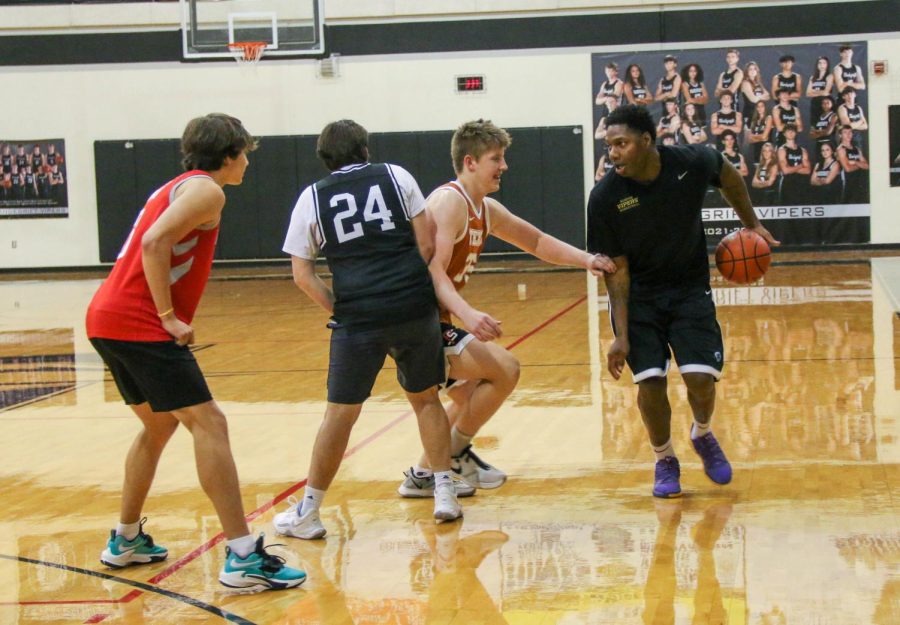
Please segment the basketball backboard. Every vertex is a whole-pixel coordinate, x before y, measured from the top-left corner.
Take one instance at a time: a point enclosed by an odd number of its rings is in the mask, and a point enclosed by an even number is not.
[[[323,0],[180,0],[182,11],[183,55],[186,60],[200,59],[231,58],[233,54],[228,45],[237,42],[257,41],[266,43],[265,56],[309,56],[320,55],[324,52],[323,29],[324,15]]]

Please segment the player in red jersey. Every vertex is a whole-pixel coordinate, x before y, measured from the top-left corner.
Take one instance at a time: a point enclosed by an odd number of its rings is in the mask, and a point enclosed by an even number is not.
[[[224,585],[250,591],[296,587],[306,580],[305,572],[285,566],[281,559],[266,553],[261,536],[257,539],[251,535],[245,516],[224,415],[213,399],[197,362],[187,346],[195,341],[191,322],[208,279],[225,198],[223,186],[241,184],[248,162],[247,153],[256,148],[256,142],[237,119],[223,114],[212,114],[189,121],[182,138],[183,165],[187,171],[164,185],[150,196],[122,249],[108,279],[101,286],[89,305],[86,322],[88,338],[106,363],[121,394],[144,425],[127,454],[119,525],[112,533],[100,561],[113,568],[162,561],[169,553],[143,531],[142,509],[164,447],[181,422],[193,435],[197,469],[202,487],[214,505],[227,538],[226,561],[218,580]]]

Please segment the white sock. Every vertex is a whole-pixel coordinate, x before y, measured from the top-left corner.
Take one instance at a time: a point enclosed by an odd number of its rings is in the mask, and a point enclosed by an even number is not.
[[[227,541],[228,548],[240,558],[245,558],[253,552],[255,548],[256,539],[252,535],[248,534],[248,535],[235,539]]]
[[[670,438],[662,445],[658,447],[653,445],[652,448],[657,460],[662,460],[668,457],[675,457],[675,453]]]
[[[451,456],[455,456],[459,454],[470,444],[474,435],[468,435],[463,433],[454,425],[451,430],[450,447]]]
[[[435,487],[443,483],[448,483],[452,484],[452,471],[444,471],[440,472],[434,472],[435,483]]]
[[[417,464],[412,468],[414,476],[420,478],[426,478],[432,476],[433,472],[431,468],[423,467]]]
[[[301,516],[311,510],[318,510],[324,498],[326,491],[313,488],[307,485],[305,488],[304,493],[298,513]]]
[[[695,420],[692,426],[691,431],[690,438],[694,440],[705,435],[711,431],[711,421],[705,424],[701,424]]]
[[[140,522],[131,523],[127,524],[119,522],[116,529],[116,534],[122,536],[129,541],[133,540],[140,533]]]

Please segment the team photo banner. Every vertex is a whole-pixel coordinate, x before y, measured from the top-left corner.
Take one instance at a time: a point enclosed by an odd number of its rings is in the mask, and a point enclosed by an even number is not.
[[[628,103],[646,106],[655,120],[658,145],[707,145],[719,151],[743,175],[757,212],[775,236],[788,245],[813,245],[870,242],[869,140],[866,73],[867,45],[864,41],[777,46],[755,46],[592,54],[592,84],[595,181],[612,171],[605,142],[606,118],[617,107]],[[723,235],[740,227],[740,222],[716,189],[710,188],[704,203],[704,221],[709,246],[714,246]],[[895,156],[900,156],[900,119],[892,118],[892,134],[898,142]],[[900,159],[894,166],[900,172]]]
[[[65,171],[65,144],[63,139],[22,140],[0,139],[0,218],[68,217],[67,177]]]

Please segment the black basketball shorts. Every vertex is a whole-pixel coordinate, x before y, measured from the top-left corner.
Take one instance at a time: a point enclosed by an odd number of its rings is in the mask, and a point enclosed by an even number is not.
[[[328,379],[328,402],[343,404],[361,404],[369,397],[377,376],[384,364],[386,356],[390,355],[396,363],[398,381],[404,390],[411,393],[418,393],[443,383],[445,379],[445,368],[440,326],[436,307],[432,312],[421,318],[388,326],[370,329],[356,330],[337,325],[332,330]]]
[[[724,365],[724,345],[709,287],[693,286],[662,290],[648,298],[630,299],[628,310],[628,334],[630,349],[627,359],[635,383],[651,377],[663,377],[667,374],[672,352],[682,374],[694,372],[708,373],[718,380],[721,376]]]
[[[127,405],[136,405],[148,402],[154,412],[166,412],[210,402],[212,396],[197,362],[188,346],[179,346],[173,341],[144,342],[91,338],[90,341],[109,369],[118,389]]]

